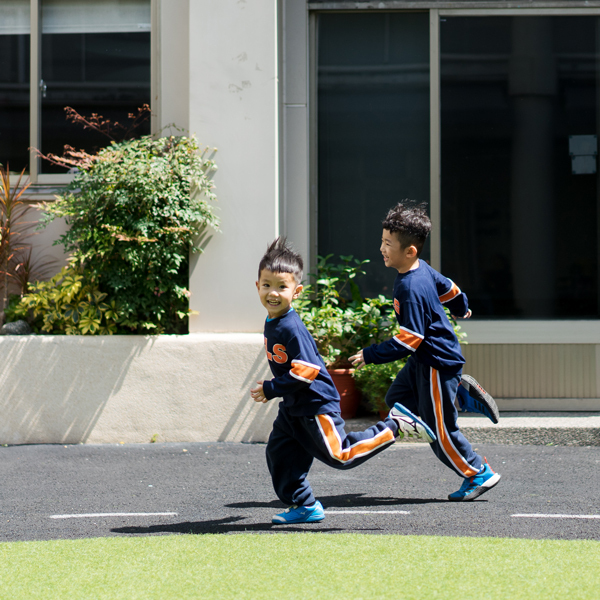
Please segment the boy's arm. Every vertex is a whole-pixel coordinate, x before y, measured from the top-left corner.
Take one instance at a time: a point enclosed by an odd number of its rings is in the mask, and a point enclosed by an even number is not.
[[[468,301],[467,297],[454,282],[438,273],[436,273],[436,286],[440,302],[449,309],[451,314],[456,318],[468,318],[472,315],[468,307]]]
[[[391,339],[380,344],[374,344],[362,350],[362,359],[365,364],[379,364],[391,362],[404,358],[415,352],[423,340],[425,331],[424,318],[424,312],[421,306],[412,302],[404,302],[402,306],[400,319],[401,323],[399,332]],[[359,358],[356,354],[353,358]]]
[[[317,377],[322,367],[319,363],[318,357],[310,346],[306,341],[294,336],[289,339],[285,345],[286,364],[289,360],[290,368],[288,372],[269,380],[262,382],[262,393],[267,400],[277,397],[281,397],[298,391],[303,388],[310,386]]]

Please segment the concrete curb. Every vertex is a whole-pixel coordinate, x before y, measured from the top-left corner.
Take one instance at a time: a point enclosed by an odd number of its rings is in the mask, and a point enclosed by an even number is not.
[[[467,439],[473,443],[507,444],[512,445],[550,445],[573,446],[600,446],[600,415],[596,413],[567,413],[555,412],[551,413],[501,412],[499,424],[495,425],[486,418],[479,415],[470,415],[458,416],[459,427]],[[347,431],[360,431],[377,422],[377,417],[367,417],[347,420]]]

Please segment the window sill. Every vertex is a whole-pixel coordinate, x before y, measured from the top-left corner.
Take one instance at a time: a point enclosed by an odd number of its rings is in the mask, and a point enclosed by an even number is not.
[[[600,344],[600,320],[477,320],[476,318],[471,320],[459,321],[460,328],[467,334],[466,342],[472,344]]]

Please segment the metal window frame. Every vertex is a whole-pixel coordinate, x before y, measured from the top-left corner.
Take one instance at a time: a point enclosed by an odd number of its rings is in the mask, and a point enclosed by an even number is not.
[[[317,247],[318,176],[317,169],[317,128],[316,19],[320,12],[429,12],[430,56],[430,206],[432,226],[431,245],[431,265],[439,270],[441,266],[441,155],[439,22],[441,17],[452,16],[492,17],[503,16],[600,16],[600,0],[581,1],[577,0],[546,2],[534,1],[523,7],[522,2],[474,1],[410,1],[386,0],[374,2],[308,2],[307,7],[311,21],[311,33],[308,50],[311,69],[309,81],[310,103],[310,170],[311,190],[310,203],[312,219],[310,224],[311,254],[316,257]],[[512,343],[529,343],[534,327],[551,327],[559,321],[569,322],[574,335],[581,336],[591,327],[595,327],[600,319],[555,319],[539,321],[483,319],[473,326],[481,327],[488,323],[492,327],[499,322],[513,333]],[[462,327],[468,332],[471,324],[467,322]],[[482,339],[486,337],[482,332]]]
[[[73,179],[73,175],[67,174],[40,174],[40,160],[36,151],[41,148],[41,103],[40,99],[41,83],[41,4],[42,0],[30,0],[30,101],[29,124],[29,179],[32,184],[67,184]],[[150,98],[156,100],[156,107],[151,117],[151,132],[154,136],[158,132],[160,125],[160,76],[159,67],[160,45],[159,16],[160,0],[151,0],[151,54],[150,61],[151,65]]]

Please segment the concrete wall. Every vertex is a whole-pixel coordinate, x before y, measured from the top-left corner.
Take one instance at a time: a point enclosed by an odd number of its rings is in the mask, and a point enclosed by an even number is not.
[[[192,263],[190,277],[191,307],[199,313],[190,320],[190,331],[219,331],[256,332],[261,330],[265,315],[256,293],[257,265],[268,244],[279,234],[279,103],[277,31],[277,0],[219,0],[219,2],[189,2],[189,126],[203,144],[218,148],[216,159],[219,169],[215,179],[222,233],[215,235],[203,255]]]
[[[266,441],[276,414],[278,401],[258,405],[250,399],[249,390],[256,380],[266,378],[268,369],[261,334],[194,334],[187,336],[114,336],[90,337],[68,336],[0,336],[0,355],[3,359],[0,365],[0,444],[45,443],[148,443],[154,436],[161,442],[190,441]]]

